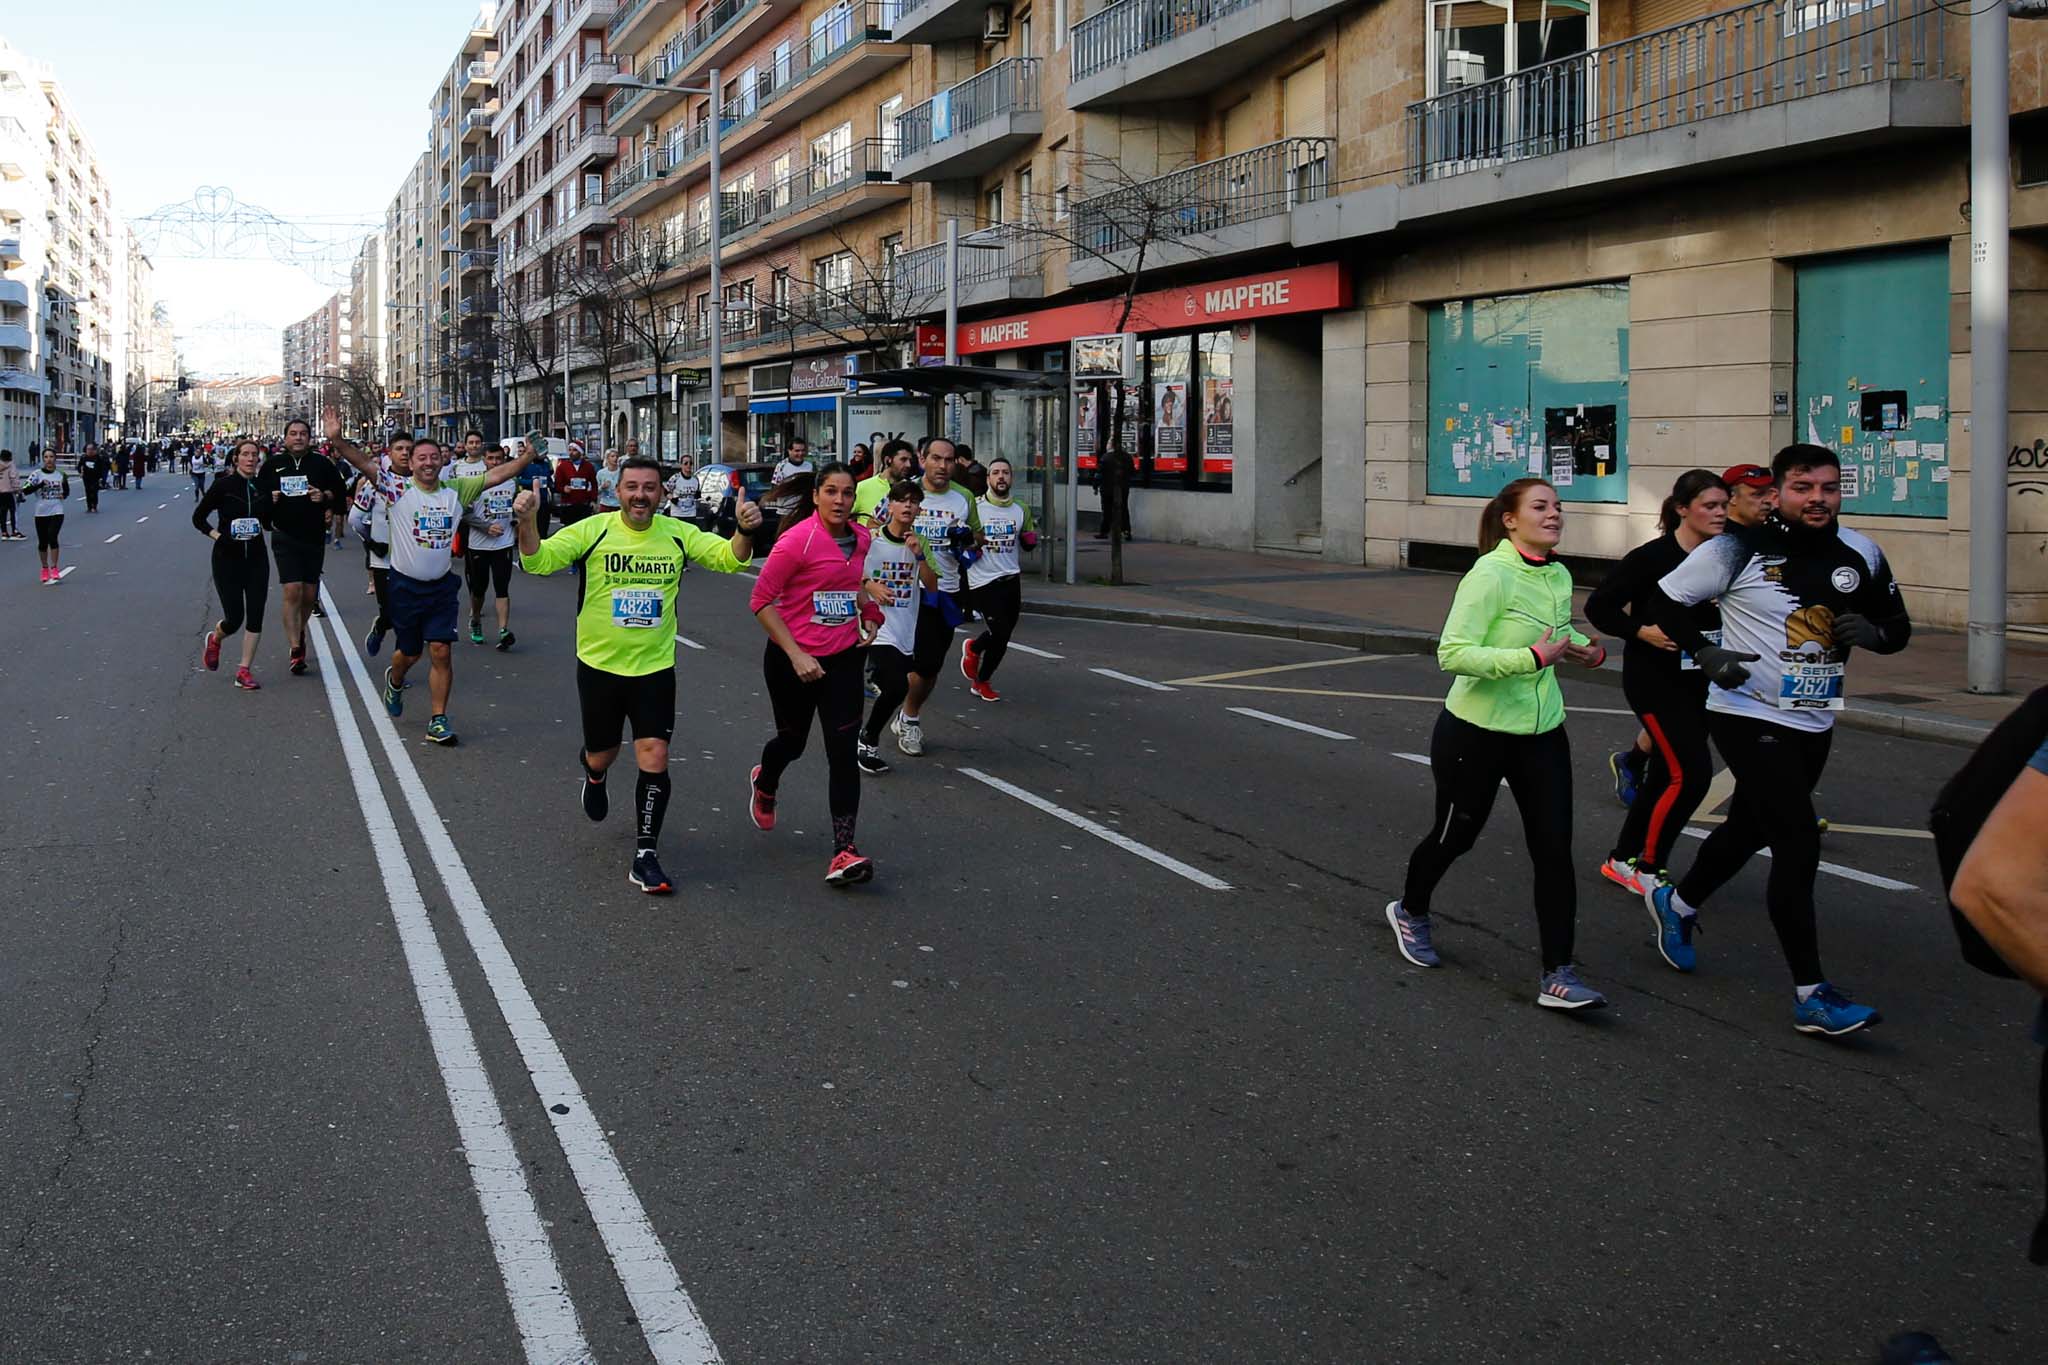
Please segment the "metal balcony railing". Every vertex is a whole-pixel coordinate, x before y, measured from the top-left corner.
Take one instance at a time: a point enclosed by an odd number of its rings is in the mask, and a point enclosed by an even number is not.
[[[814,155],[809,165],[749,195],[726,194],[724,235],[729,241],[752,229],[795,216],[816,204],[864,183],[891,183],[888,168],[896,153],[893,144],[878,138],[857,140],[844,148],[824,156]]]
[[[614,37],[631,23],[636,15],[654,0],[632,0],[632,3],[622,3],[608,24],[608,37]]]
[[[461,178],[466,179],[474,175],[487,175],[494,171],[498,163],[494,155],[487,153],[478,153],[465,158],[461,164],[459,173]]]
[[[466,272],[471,270],[488,269],[496,262],[497,253],[495,249],[466,249],[460,253],[458,260],[459,269]]]
[[[961,238],[958,284],[962,287],[1037,276],[1043,268],[1046,243],[1044,235],[1011,223],[964,234]],[[908,250],[896,257],[891,274],[894,291],[899,299],[940,296],[945,291],[945,246],[943,242]]]
[[[632,105],[651,92],[644,87],[663,84],[670,71],[666,52],[655,55],[626,73],[644,84],[618,90],[606,100],[605,111],[607,127],[618,127]]]
[[[474,225],[492,222],[496,215],[496,202],[491,200],[475,200],[463,205],[459,217],[459,226],[465,229]]]
[[[483,292],[467,295],[461,302],[459,309],[460,315],[465,318],[482,317],[498,313],[498,295],[494,292]]]
[[[464,135],[477,131],[488,132],[496,110],[476,109],[465,114],[461,122],[461,130]]]
[[[912,156],[935,144],[959,136],[996,117],[1010,113],[1037,111],[1040,107],[1039,86],[1040,58],[1009,58],[900,115],[897,124],[902,156]]]
[[[1082,200],[1072,207],[1072,237],[1087,250],[1106,253],[1127,250],[1145,242],[1210,233],[1231,225],[1284,214],[1298,204],[1323,199],[1329,194],[1334,141],[1326,138],[1290,138],[1206,162]]]
[[[480,83],[492,81],[495,73],[495,60],[477,60],[468,64],[465,69],[465,83]]]
[[[1077,81],[1179,37],[1192,34],[1209,23],[1254,4],[1258,0],[1119,0],[1070,27],[1070,79]]]
[[[1884,80],[1947,78],[1943,0],[1902,0],[1866,5],[1857,0],[1761,0],[1411,103],[1406,111],[1407,179],[1417,182],[1538,156]]]

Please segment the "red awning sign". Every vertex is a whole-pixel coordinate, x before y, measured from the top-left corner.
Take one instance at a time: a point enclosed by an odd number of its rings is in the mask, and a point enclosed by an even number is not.
[[[1136,297],[1122,331],[1146,333],[1225,324],[1264,317],[1338,309],[1351,304],[1351,281],[1339,263],[1326,263],[1302,268],[1146,292]],[[1115,331],[1123,303],[1110,299],[961,324],[956,350],[964,354],[1057,345],[1079,337]]]

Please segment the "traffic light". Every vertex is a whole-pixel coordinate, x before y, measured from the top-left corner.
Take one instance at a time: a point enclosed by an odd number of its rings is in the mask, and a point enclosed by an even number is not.
[[[304,383],[303,372],[296,369],[292,371],[291,382],[294,387],[303,387]]]

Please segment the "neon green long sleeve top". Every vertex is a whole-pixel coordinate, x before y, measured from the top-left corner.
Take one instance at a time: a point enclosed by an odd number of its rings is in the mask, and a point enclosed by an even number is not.
[[[1456,676],[1444,705],[1456,717],[1483,728],[1514,734],[1541,734],[1564,723],[1564,706],[1553,668],[1540,667],[1531,648],[1548,629],[1584,646],[1590,639],[1572,627],[1573,593],[1570,571],[1560,562],[1531,563],[1505,539],[1476,562],[1462,580],[1441,633],[1437,653],[1440,669]]]

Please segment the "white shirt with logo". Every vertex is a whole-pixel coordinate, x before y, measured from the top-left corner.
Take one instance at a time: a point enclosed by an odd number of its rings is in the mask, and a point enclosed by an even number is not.
[[[22,480],[22,496],[36,498],[32,514],[36,517],[64,515],[64,489],[65,477],[61,471],[47,471],[37,468],[31,470]]]
[[[485,490],[469,506],[465,519],[472,528],[466,542],[469,548],[481,551],[494,551],[509,548],[515,541],[515,527],[512,512],[512,503],[517,491],[513,484],[505,483]],[[496,523],[501,529],[494,535],[486,528]]]
[[[918,555],[908,542],[894,540],[886,530],[879,530],[872,536],[864,568],[864,579],[883,585],[890,591],[890,602],[881,608],[883,620],[875,641],[908,655],[914,652],[916,625],[921,596]]]
[[[978,514],[985,541],[981,558],[969,568],[967,574],[970,587],[977,588],[1002,578],[1018,576],[1021,572],[1019,558],[1020,537],[1033,526],[1029,508],[1018,502],[998,502],[984,496],[978,500]]]
[[[958,592],[962,585],[960,568],[957,557],[949,547],[948,537],[955,524],[978,525],[975,499],[956,484],[940,494],[927,489],[913,528],[927,546],[940,590]]]
[[[389,505],[391,566],[395,572],[420,582],[437,582],[452,571],[454,535],[468,504],[484,492],[482,477],[457,478],[428,491],[409,478],[401,486],[388,474],[380,486]]]

